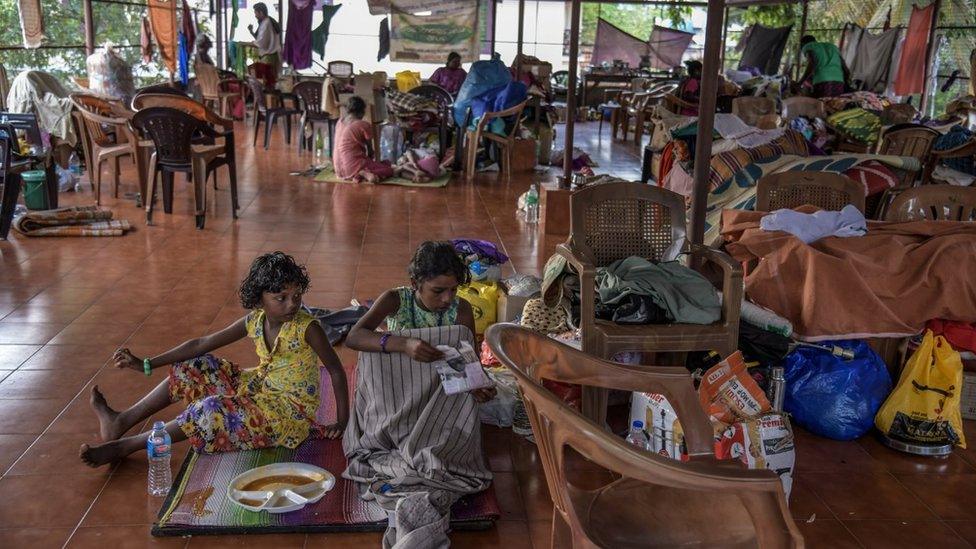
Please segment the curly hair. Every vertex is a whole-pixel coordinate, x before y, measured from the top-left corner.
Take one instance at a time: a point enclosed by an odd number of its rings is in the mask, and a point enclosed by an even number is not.
[[[442,275],[453,275],[457,280],[459,285],[470,283],[470,273],[466,265],[460,258],[451,242],[441,241],[424,241],[415,252],[408,268],[408,274],[414,283],[419,284]]]
[[[287,285],[297,285],[303,294],[309,288],[310,281],[305,267],[297,263],[292,256],[279,251],[275,251],[258,257],[252,262],[248,274],[243,281],[239,290],[240,302],[245,309],[255,309],[260,307],[263,292],[279,292]]]

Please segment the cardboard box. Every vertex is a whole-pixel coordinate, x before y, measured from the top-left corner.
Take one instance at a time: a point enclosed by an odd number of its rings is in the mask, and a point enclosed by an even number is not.
[[[497,303],[497,322],[513,322],[521,313],[526,303],[531,297],[511,296],[504,292],[500,292]]]
[[[964,372],[964,379],[961,394],[961,414],[964,419],[976,420],[976,373]]]
[[[533,171],[536,165],[537,159],[537,143],[535,139],[515,139],[512,154],[512,172],[520,172]]]

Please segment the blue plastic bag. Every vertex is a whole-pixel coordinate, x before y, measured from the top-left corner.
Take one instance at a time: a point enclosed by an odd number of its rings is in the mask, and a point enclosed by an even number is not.
[[[473,63],[464,82],[459,90],[454,103],[454,117],[458,125],[463,125],[467,110],[473,98],[481,95],[490,90],[502,87],[512,81],[512,77],[508,68],[496,57],[491,60],[477,61]]]
[[[885,364],[864,341],[829,341],[822,343],[837,345],[854,351],[855,357],[851,360],[845,360],[826,351],[804,347],[797,348],[785,358],[785,394],[784,409],[792,415],[797,424],[817,435],[838,440],[853,440],[866,434],[873,426],[876,413],[891,391],[892,385],[890,375]]]

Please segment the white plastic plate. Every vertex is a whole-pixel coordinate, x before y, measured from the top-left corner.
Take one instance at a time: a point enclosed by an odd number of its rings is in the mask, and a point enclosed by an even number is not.
[[[320,499],[335,486],[336,480],[335,476],[327,470],[305,463],[288,462],[272,464],[248,470],[231,480],[227,490],[227,498],[246,509],[257,512],[264,511],[271,513],[283,513],[297,510]],[[299,476],[309,478],[312,482],[298,487],[270,485],[267,490],[255,491],[242,491],[244,487],[256,480],[272,476]],[[250,502],[261,502],[255,505]]]

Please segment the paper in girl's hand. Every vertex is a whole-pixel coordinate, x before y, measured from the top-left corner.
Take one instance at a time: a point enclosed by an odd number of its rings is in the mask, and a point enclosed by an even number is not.
[[[468,342],[461,341],[459,348],[441,345],[436,348],[444,353],[444,358],[433,363],[441,379],[443,388],[446,394],[456,394],[489,387],[493,384],[484,372],[477,354]]]

